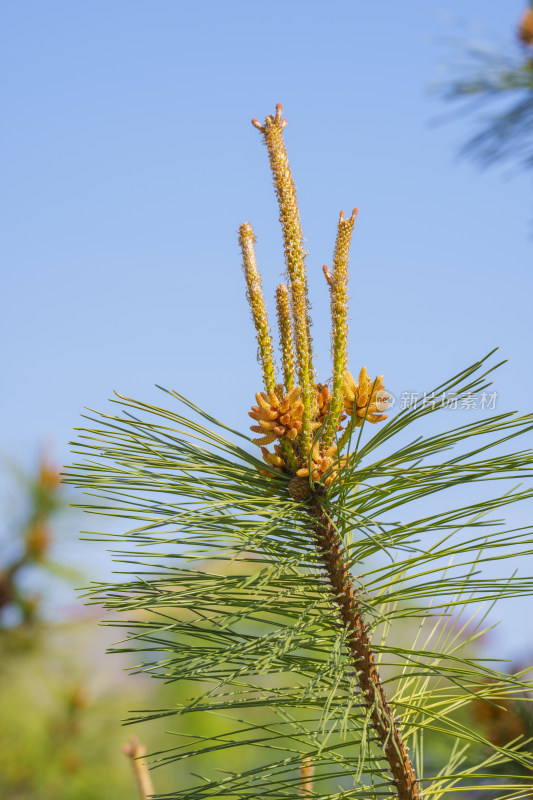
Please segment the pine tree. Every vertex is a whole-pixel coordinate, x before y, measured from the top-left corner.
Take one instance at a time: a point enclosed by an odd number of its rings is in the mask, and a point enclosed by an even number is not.
[[[253,120],[267,147],[280,214],[288,279],[275,291],[281,354],[280,382],[255,253],[253,228],[245,222],[239,232],[247,294],[256,333],[263,383],[251,411],[253,438],[230,428],[177,392],[165,389],[169,409],[116,395],[117,414],[91,413],[74,449],[85,458],[71,468],[67,479],[88,492],[87,511],[121,521],[122,533],[90,535],[117,543],[116,560],[124,566],[122,576],[112,583],[94,583],[90,599],[120,613],[116,624],[128,630],[127,641],[117,649],[139,653],[139,670],[186,688],[190,699],[173,707],[132,712],[132,720],[168,717],[176,727],[167,751],[152,755],[152,765],[181,762],[184,782],[164,798],[179,800],[312,797],[324,799],[397,797],[403,800],[470,793],[511,798],[531,796],[533,760],[524,734],[505,744],[494,743],[469,722],[468,709],[529,701],[527,671],[509,675],[473,655],[473,645],[491,625],[486,616],[497,599],[530,595],[532,579],[506,575],[503,566],[510,555],[533,553],[530,527],[506,528],[498,515],[501,508],[531,498],[532,450],[509,451],[509,442],[533,429],[533,416],[501,411],[449,429],[443,423],[444,398],[483,395],[491,385],[493,352],[428,392],[431,401],[410,406],[387,418],[390,399],[382,375],[372,379],[362,366],[356,380],[347,369],[348,255],[357,212],[339,218],[331,270],[324,268],[332,309],[332,380],[320,384],[315,374],[304,249],[297,199],[283,137],[285,122],[280,104],[263,124]],[[442,493],[453,501],[429,512],[424,501]],[[482,569],[492,561],[501,566],[499,577],[487,579]],[[197,717],[212,719],[212,734],[194,726]],[[419,434],[431,415],[435,432]]]
[[[461,115],[467,115],[475,121],[477,131],[462,148],[462,153],[484,167],[507,163],[517,164],[520,168],[529,170],[533,167],[533,3],[531,1],[520,20],[516,30],[516,41],[513,47],[505,50],[491,46],[487,42],[471,43],[465,46],[466,64],[461,67],[461,74],[441,89],[444,100],[460,104]]]

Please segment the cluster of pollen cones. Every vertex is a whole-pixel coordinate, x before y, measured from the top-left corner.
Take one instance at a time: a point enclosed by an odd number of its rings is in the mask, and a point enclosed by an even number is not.
[[[251,426],[251,430],[262,435],[252,441],[261,447],[264,462],[281,471],[292,473],[291,466],[286,462],[281,445],[275,444],[273,454],[266,446],[283,439],[294,442],[302,426],[303,404],[300,398],[302,389],[298,386],[293,387],[285,395],[283,385],[277,384],[273,391],[256,393],[257,406],[253,406],[249,414],[258,424]],[[343,392],[343,411],[336,428],[337,433],[343,430],[342,422],[348,417],[354,417],[351,427],[361,427],[365,421],[375,423],[387,419],[387,414],[383,413],[388,407],[390,396],[384,388],[383,376],[378,376],[373,382],[364,366],[360,371],[358,384],[347,370],[344,375]],[[325,486],[331,485],[349,456],[339,457],[338,443],[333,443],[324,449],[320,440],[314,443],[310,452],[311,471],[309,465],[298,468],[294,473],[298,478],[310,478],[316,483],[323,481]],[[316,384],[311,426],[313,433],[323,427],[328,418],[332,396],[327,384]],[[298,498],[309,496],[303,485]],[[291,489],[293,494],[298,488],[298,482],[294,481]],[[261,471],[266,477],[270,474],[266,471]]]
[[[262,450],[263,459],[270,469],[258,471],[269,478],[277,470],[292,477],[288,487],[292,497],[313,488],[314,483],[328,487],[338,478],[349,457],[340,455],[348,443],[354,428],[367,422],[376,423],[385,419],[390,396],[385,390],[382,376],[372,380],[363,366],[357,382],[347,369],[348,297],[347,293],[349,250],[357,209],[348,217],[340,213],[331,271],[326,265],[323,270],[330,294],[333,376],[330,384],[315,383],[304,243],[296,194],[283,137],[286,121],[282,116],[282,106],[278,104],[274,115],[267,116],[263,124],[254,119],[253,123],[263,136],[267,149],[280,211],[279,217],[283,233],[287,279],[276,289],[276,306],[282,366],[283,382],[277,383],[274,349],[255,252],[256,237],[249,222],[241,224],[239,231],[247,296],[255,327],[265,389],[256,394],[256,403],[249,413],[255,423],[250,429],[259,436],[253,440]]]

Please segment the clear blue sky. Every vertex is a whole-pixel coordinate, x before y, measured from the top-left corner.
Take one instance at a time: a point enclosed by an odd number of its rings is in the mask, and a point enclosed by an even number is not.
[[[429,86],[445,77],[438,68],[454,57],[441,41],[462,31],[453,16],[466,18],[510,41],[524,1],[495,2],[324,3],[311,0],[256,2],[93,0],[89,3],[26,0],[1,4],[0,17],[2,96],[1,198],[2,315],[2,454],[29,463],[41,441],[51,442],[58,461],[69,460],[67,443],[83,406],[102,408],[113,389],[148,400],[159,399],[155,382],[177,389],[235,426],[247,427],[247,411],[260,380],[241,274],[236,228],[248,219],[258,234],[258,258],[269,298],[283,270],[281,242],[265,149],[249,118],[264,118],[280,100],[289,121],[286,138],[300,199],[321,378],[329,376],[328,300],[320,266],[331,259],[338,210],[360,206],[352,257],[351,366],[355,372],[365,362],[371,374],[383,373],[392,391],[423,391],[498,344],[509,361],[497,381],[501,408],[531,409],[532,186],[529,177],[477,171],[455,156],[471,127],[467,121],[435,127],[430,122],[448,110],[429,92]]]

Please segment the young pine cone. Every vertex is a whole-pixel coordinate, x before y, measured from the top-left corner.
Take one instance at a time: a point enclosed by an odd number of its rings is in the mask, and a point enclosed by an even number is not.
[[[308,479],[295,476],[289,481],[288,488],[289,494],[292,499],[297,502],[302,502],[310,497],[311,492]]]
[[[290,440],[295,438],[302,425],[303,404],[299,399],[301,391],[300,386],[295,386],[281,400],[274,391],[257,393],[256,398],[258,406],[253,406],[248,415],[258,422],[258,425],[251,426],[251,431],[263,434],[263,436],[252,441],[259,446],[270,444],[283,436]]]

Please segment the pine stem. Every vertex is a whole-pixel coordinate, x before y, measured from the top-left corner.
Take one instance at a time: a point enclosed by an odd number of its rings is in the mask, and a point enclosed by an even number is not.
[[[286,439],[281,439],[280,444],[282,451],[291,470],[293,474],[297,471],[298,467],[298,462],[293,446],[292,442]]]
[[[149,771],[145,758],[146,752],[146,747],[140,743],[136,737],[132,737],[129,744],[123,745],[121,749],[129,758],[132,766],[136,782],[138,787],[141,800],[148,800],[155,794]]]
[[[302,449],[305,456],[309,452],[311,441],[311,415],[313,384],[313,369],[304,246],[295,186],[293,181],[283,137],[286,120],[282,119],[282,106],[278,103],[276,107],[276,115],[268,115],[263,126],[254,118],[251,123],[263,134],[269,157],[280,213],[280,220],[283,232],[285,256],[291,296],[298,371],[298,381],[301,388],[304,407],[301,436]]]
[[[306,757],[302,759],[300,770],[301,788],[301,794],[305,797],[313,794],[313,782],[314,768],[313,759],[310,757]]]
[[[284,378],[284,385],[287,393],[294,385],[294,364],[293,341],[292,328],[290,314],[290,308],[289,293],[287,288],[284,284],[280,284],[277,288],[276,293],[276,301],[280,339],[280,345],[282,356],[282,362]]]
[[[328,580],[331,596],[347,633],[347,648],[352,659],[363,700],[370,713],[372,725],[390,768],[399,800],[420,800],[421,795],[411,761],[401,735],[400,727],[394,716],[379,676],[375,656],[372,650],[366,625],[358,605],[357,596],[344,556],[341,537],[316,499],[311,506],[311,513],[316,519],[315,530],[316,540]]]
[[[275,383],[274,348],[271,338],[261,285],[261,278],[257,267],[254,244],[255,236],[249,223],[243,223],[239,230],[239,242],[241,247],[247,290],[247,297],[252,313],[257,334],[258,352],[263,371],[264,382],[267,392],[275,390]]]
[[[348,298],[347,294],[349,251],[357,209],[354,209],[350,218],[346,219],[342,211],[339,220],[333,262],[333,274],[325,273],[330,285],[332,328],[333,377],[332,398],[330,403],[329,418],[323,436],[323,448],[325,449],[331,445],[335,437],[343,407],[344,393],[344,375],[347,368],[347,341],[348,327],[347,322]]]
[[[348,441],[352,433],[350,429],[350,425],[348,422],[348,426],[340,438],[337,444],[337,452],[340,454]]]

